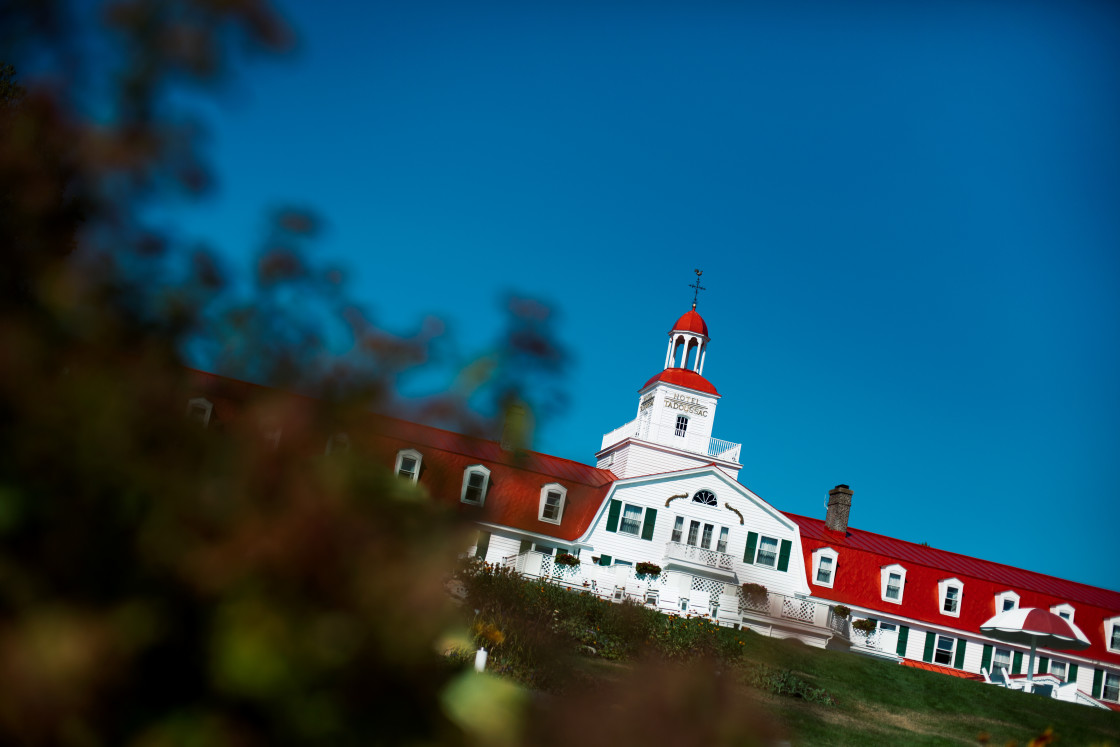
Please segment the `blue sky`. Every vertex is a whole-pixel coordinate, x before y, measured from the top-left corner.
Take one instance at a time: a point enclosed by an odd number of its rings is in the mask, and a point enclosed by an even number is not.
[[[298,53],[278,63],[251,62],[205,111],[219,187],[206,201],[175,214],[179,235],[212,240],[235,262],[256,248],[268,209],[307,204],[327,220],[316,252],[348,269],[351,292],[385,328],[407,335],[431,315],[443,319],[464,358],[481,351],[501,333],[506,293],[542,298],[557,309],[556,333],[571,355],[564,377],[570,405],[538,433],[539,450],[590,462],[603,434],[635,416],[637,388],[661,368],[670,324],[690,306],[693,267],[704,269],[700,307],[713,335],[705,373],[722,393],[714,435],[744,444],[740,481],[781,509],[823,518],[827,489],[842,481],[854,487],[852,526],[1118,590],[1116,471],[1120,442],[1120,12],[1104,3],[489,3],[289,3],[285,7],[302,40]]]

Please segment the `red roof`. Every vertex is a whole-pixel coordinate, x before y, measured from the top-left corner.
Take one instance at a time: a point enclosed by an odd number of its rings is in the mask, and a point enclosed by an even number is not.
[[[708,337],[708,329],[706,324],[702,317],[695,310],[695,306],[693,308],[680,317],[672,328],[671,332],[676,331],[685,331],[698,333]]]
[[[995,595],[1011,589],[1020,595],[1019,607],[1047,608],[1069,602],[1075,609],[1074,622],[1093,644],[1084,654],[1099,660],[1120,663],[1120,654],[1107,650],[1104,621],[1120,614],[1120,593],[851,528],[844,534],[829,530],[823,520],[786,513],[800,528],[808,580],[814,595],[846,604],[978,634],[980,625],[996,614]],[[812,568],[812,551],[825,546],[835,549],[838,554],[833,588],[817,586]],[[907,570],[901,605],[881,599],[881,568],[896,562]],[[938,582],[955,577],[963,583],[960,617],[941,614]]]
[[[646,382],[639,391],[643,391],[655,383],[659,381],[691,389],[715,396],[720,396],[715,388],[707,379],[691,370],[682,368],[670,368],[662,371]]]
[[[982,675],[968,672],[950,667],[905,658],[899,663],[904,666],[921,669],[935,672],[965,679],[983,681]]]

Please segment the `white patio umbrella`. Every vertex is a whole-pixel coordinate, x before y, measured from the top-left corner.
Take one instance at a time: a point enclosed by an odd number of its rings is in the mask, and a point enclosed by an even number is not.
[[[1090,643],[1085,635],[1072,623],[1049,611],[1035,608],[1016,608],[998,614],[981,625],[980,630],[991,637],[1003,641],[1031,646],[1027,681],[1033,683],[1033,677],[1036,648],[1040,646],[1046,648],[1060,650],[1078,650],[1088,648]]]

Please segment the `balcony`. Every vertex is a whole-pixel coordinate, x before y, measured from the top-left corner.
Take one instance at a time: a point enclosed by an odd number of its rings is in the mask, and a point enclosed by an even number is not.
[[[733,563],[735,559],[729,554],[678,542],[668,542],[666,546],[665,555],[666,565],[675,565],[689,570],[700,569],[706,569],[718,571],[720,576],[730,576],[733,582],[735,578]]]

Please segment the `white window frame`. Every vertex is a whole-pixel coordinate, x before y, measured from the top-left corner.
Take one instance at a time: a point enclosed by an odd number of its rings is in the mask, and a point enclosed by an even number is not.
[[[1101,699],[1113,702],[1120,702],[1120,674],[1113,672],[1105,671],[1102,682]],[[1113,696],[1108,698],[1110,688],[1113,692]]]
[[[487,495],[490,481],[491,473],[490,469],[481,464],[469,465],[464,469],[461,493],[461,502],[471,505],[484,506]],[[480,489],[482,494],[477,502],[467,499],[470,476],[475,473],[480,473],[483,477],[483,481]]]
[[[755,554],[754,564],[767,568],[776,569],[780,553],[781,543],[781,539],[767,536],[759,535],[757,548]],[[761,560],[763,542],[767,540],[774,542],[773,563],[767,564]]]
[[[550,483],[542,486],[540,496],[538,519],[543,522],[559,525],[562,521],[563,512],[566,505],[566,497],[567,489],[562,485],[558,483]],[[555,518],[548,518],[544,515],[547,504],[547,498],[549,493],[559,493],[559,501],[557,505],[557,514]]]
[[[695,493],[692,498],[692,502],[699,505],[717,507],[718,505],[718,498],[714,492],[706,488],[702,488]],[[711,502],[699,500],[699,496],[703,493],[705,493],[711,497]]]
[[[812,554],[813,584],[828,588],[833,588],[835,582],[838,563],[838,551],[830,547],[821,547],[814,551]],[[831,572],[828,582],[824,582],[820,581],[818,576],[822,558],[827,558],[831,560]]]
[[[956,653],[957,645],[960,639],[955,637],[938,633],[936,637],[933,655],[931,663],[940,666],[946,666],[954,669],[954,662]],[[951,641],[951,647],[947,649],[949,659],[947,663],[938,662],[938,653],[946,650],[939,645],[943,639]]]
[[[1014,651],[1009,648],[1005,648],[1001,646],[993,647],[993,654],[991,666],[994,673],[996,669],[998,652],[1002,651],[1007,653],[1006,665],[1001,665],[1001,668],[1007,669],[1009,673],[1013,665],[1014,657]]]
[[[1049,668],[1050,666],[1049,672],[1063,682],[1067,682],[1068,678],[1069,666],[1067,662],[1051,658]],[[1061,666],[1063,674],[1059,675],[1054,671],[1055,667]]]
[[[961,609],[963,602],[963,598],[964,584],[959,579],[955,578],[944,579],[938,582],[939,602],[939,614],[952,617],[960,617]],[[948,593],[951,588],[956,589],[957,593],[955,600],[955,610],[951,611],[946,610],[946,605],[949,600]]]
[[[675,516],[673,528],[671,534],[671,541],[682,545],[685,535],[685,530],[684,525],[685,517],[678,515]]]
[[[689,417],[682,415],[677,415],[674,430],[674,436],[679,437],[687,437],[687,430],[689,422]]]
[[[403,449],[397,452],[394,470],[394,474],[400,478],[404,477],[414,483],[417,483],[423,459],[422,453],[414,449]],[[415,460],[415,466],[414,471],[402,476],[401,471],[403,463],[405,458],[411,458]]]
[[[188,400],[185,416],[190,420],[197,422],[203,427],[207,427],[213,411],[213,403],[207,399],[202,397],[196,397]]]
[[[1104,627],[1106,632],[1105,643],[1107,650],[1114,652],[1120,652],[1120,616],[1104,620]],[[1114,640],[1119,645],[1113,646]]]
[[[1070,624],[1074,623],[1075,611],[1074,607],[1067,603],[1063,603],[1050,607],[1050,612],[1066,619]]]
[[[617,532],[626,536],[640,538],[645,515],[645,508],[637,505],[623,502],[619,517],[619,523],[617,528]],[[627,519],[626,512],[626,508],[636,508],[640,511],[637,520],[637,528],[635,532],[630,532],[623,529],[623,525]]]
[[[906,570],[901,564],[892,564],[881,567],[881,599],[886,602],[897,604],[901,605],[905,594]],[[897,599],[888,597],[887,593],[890,576],[893,573],[899,575],[899,593]]]
[[[339,432],[330,436],[325,447],[325,454],[329,455],[337,453],[344,454],[351,452],[351,444],[349,436],[346,432]]]
[[[1008,611],[1019,608],[1020,597],[1016,592],[1008,590],[999,593],[995,595],[995,615],[1004,612],[1004,601],[1009,600],[1013,602],[1013,606]]]

